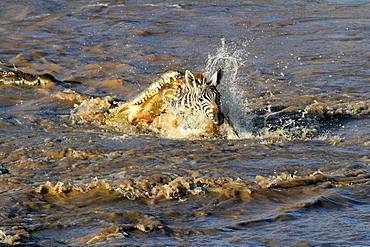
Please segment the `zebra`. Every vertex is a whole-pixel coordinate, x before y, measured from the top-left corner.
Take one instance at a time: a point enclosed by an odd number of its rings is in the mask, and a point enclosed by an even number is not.
[[[184,73],[176,71],[169,71],[163,74],[159,79],[154,82],[144,91],[132,100],[119,106],[111,111],[114,115],[119,115],[126,116],[129,122],[134,123],[145,122],[149,123],[153,122],[155,118],[168,111],[172,108],[178,114],[183,108],[188,109],[192,112],[199,112],[207,118],[211,119],[215,125],[221,125],[224,120],[224,116],[221,111],[220,94],[216,88],[220,82],[222,75],[222,70],[218,69],[209,79],[201,73],[193,73],[187,69]]]
[[[222,75],[222,70],[220,69],[215,73],[213,74],[209,81],[202,73],[194,74],[188,70],[185,71],[185,83],[181,85],[179,95],[176,104],[177,109],[180,109],[182,107],[195,111],[199,111],[205,116],[213,121],[217,125],[223,124],[224,118],[220,108],[221,104],[220,99],[220,94],[216,88],[220,82]]]

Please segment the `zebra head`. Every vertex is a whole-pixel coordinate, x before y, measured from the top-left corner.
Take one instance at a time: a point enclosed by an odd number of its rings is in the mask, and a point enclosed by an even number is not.
[[[221,111],[220,102],[220,94],[216,87],[220,82],[222,75],[222,70],[220,69],[212,75],[209,80],[202,74],[194,74],[186,69],[185,75],[186,87],[187,85],[189,95],[184,98],[187,98],[185,106],[192,109],[201,111],[206,117],[212,120],[215,124],[219,125],[223,123],[224,117]]]

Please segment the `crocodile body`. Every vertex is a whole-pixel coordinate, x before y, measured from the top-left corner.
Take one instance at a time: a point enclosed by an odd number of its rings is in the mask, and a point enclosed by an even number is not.
[[[36,85],[44,86],[57,81],[52,75],[48,74],[39,75],[35,75],[27,73],[25,73],[19,70],[13,70],[15,71],[7,70],[1,70],[0,73],[0,83],[7,84],[25,85],[32,86],[38,86]]]

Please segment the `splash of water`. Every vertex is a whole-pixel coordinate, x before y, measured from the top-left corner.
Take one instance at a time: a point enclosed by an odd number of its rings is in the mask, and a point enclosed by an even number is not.
[[[221,41],[221,46],[217,49],[215,54],[209,55],[207,61],[205,71],[210,73],[220,68],[223,68],[223,78],[219,89],[222,95],[222,109],[223,111],[238,134],[244,133],[250,129],[250,124],[253,114],[247,112],[245,103],[248,102],[246,97],[243,93],[243,86],[248,80],[239,73],[239,69],[244,65],[248,58],[248,52],[247,50],[248,42],[241,45],[237,45],[232,43],[226,43],[224,37]]]
[[[318,138],[322,140],[326,140],[332,143],[338,143],[338,137],[329,135],[325,131],[323,123],[320,122],[320,114],[315,117],[316,112],[312,109],[310,114],[306,111],[289,112],[268,110],[265,115],[258,115],[248,108],[248,100],[245,94],[247,88],[253,86],[254,77],[249,72],[255,72],[247,68],[249,64],[253,64],[253,61],[248,61],[249,55],[248,50],[250,43],[238,44],[231,42],[226,42],[225,39],[221,39],[221,45],[214,54],[209,55],[207,61],[205,71],[211,73],[222,67],[224,72],[222,81],[219,90],[222,96],[222,110],[227,117],[228,121],[240,139],[254,139],[263,143],[267,143],[279,141],[288,141],[297,139],[304,140]],[[338,109],[342,109],[342,105],[338,105]],[[330,108],[327,114],[331,114]],[[232,139],[229,135],[228,138]]]

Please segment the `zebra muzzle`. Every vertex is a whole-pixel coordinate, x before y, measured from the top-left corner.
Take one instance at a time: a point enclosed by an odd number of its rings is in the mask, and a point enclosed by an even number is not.
[[[224,116],[221,111],[220,111],[218,106],[213,106],[211,111],[208,115],[209,115],[209,119],[210,117],[216,125],[221,125],[224,121]]]
[[[224,120],[224,115],[220,112],[215,112],[214,114],[213,112],[211,119],[212,117],[213,122],[217,125],[219,125],[223,124]]]

